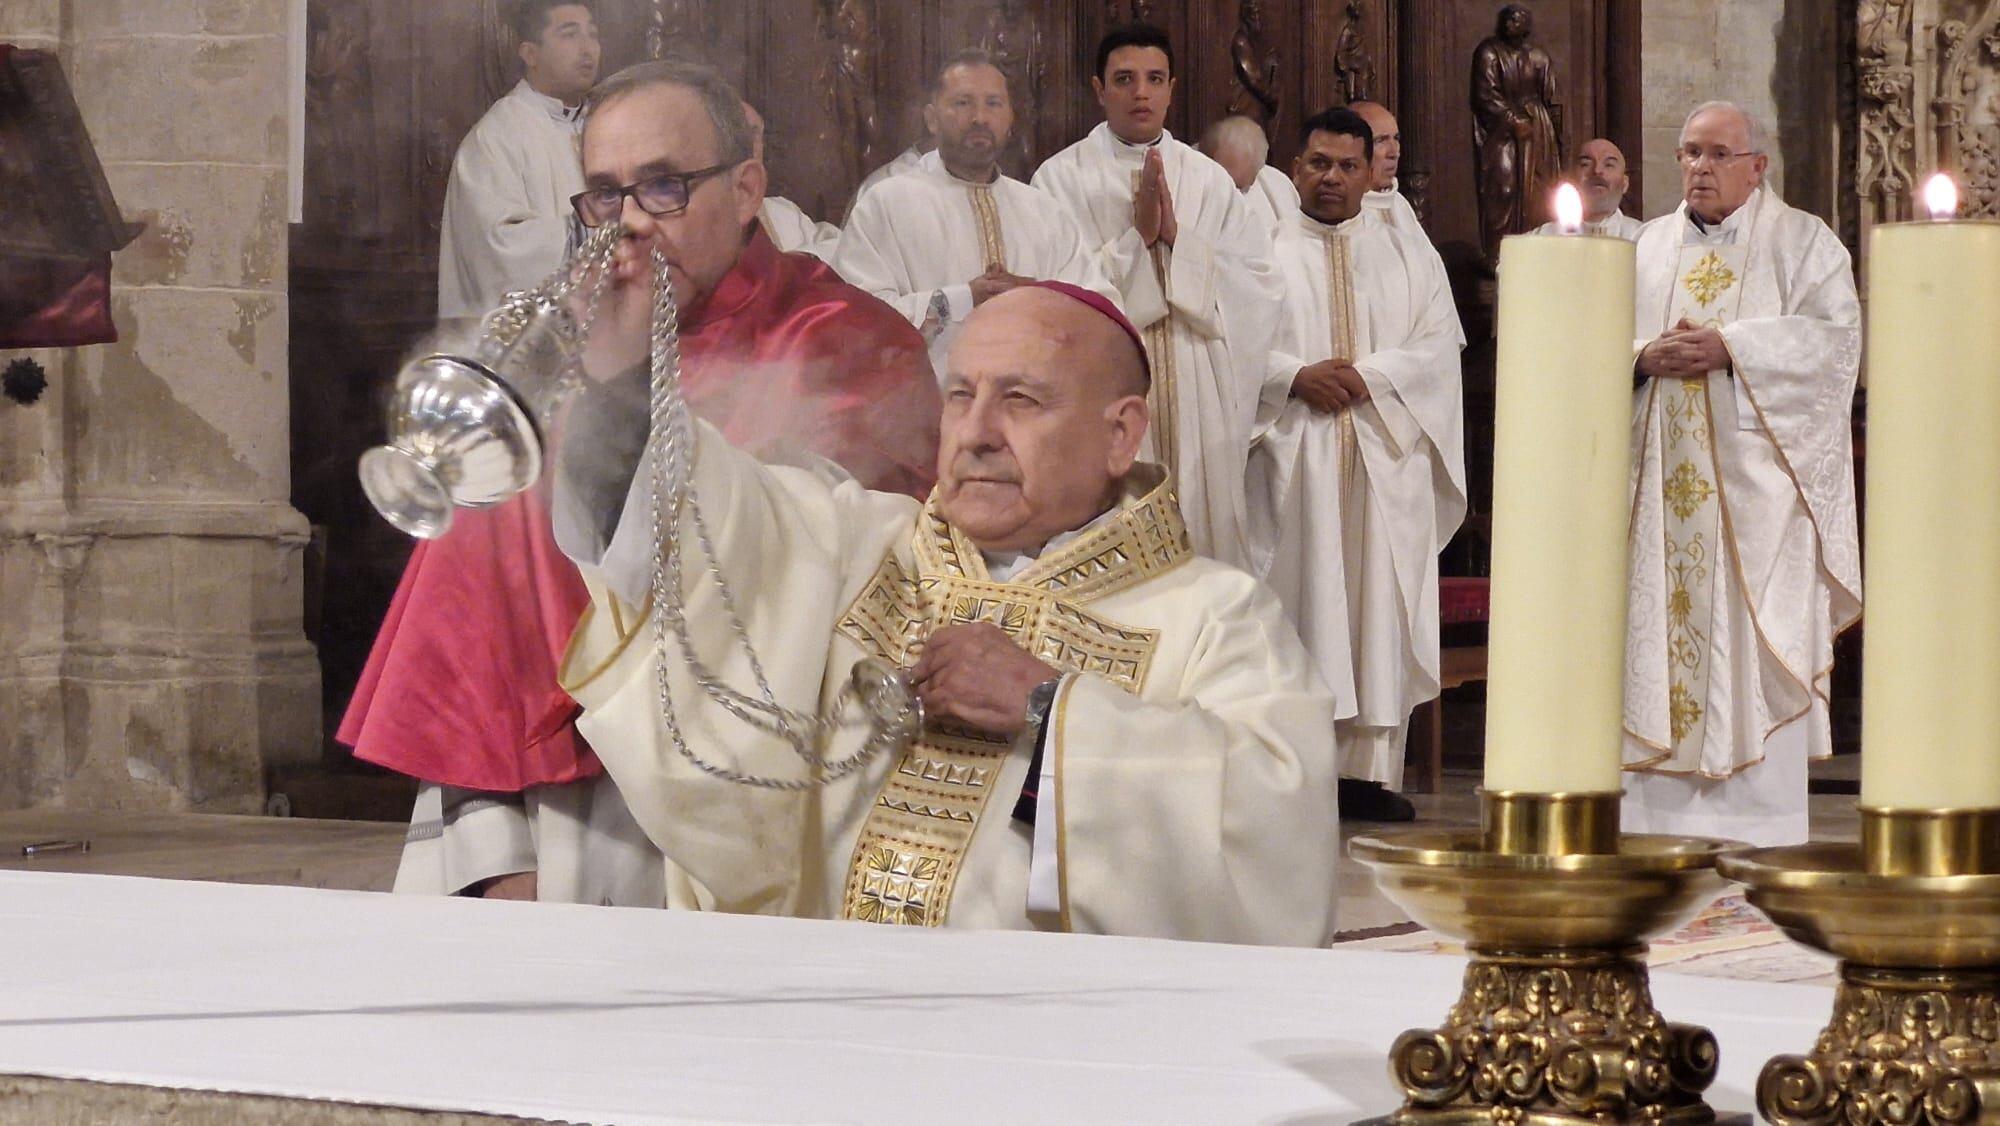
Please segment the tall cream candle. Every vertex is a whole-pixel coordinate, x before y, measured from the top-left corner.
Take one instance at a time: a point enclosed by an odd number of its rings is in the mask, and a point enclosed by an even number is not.
[[[1614,793],[1620,788],[1634,322],[1635,246],[1621,238],[1580,236],[1516,236],[1503,241],[1499,271],[1497,387],[1485,783],[1490,791]]]
[[[1862,806],[1893,809],[2000,808],[2000,222],[1923,222],[1879,226],[1871,233],[1866,354],[1867,414]]]

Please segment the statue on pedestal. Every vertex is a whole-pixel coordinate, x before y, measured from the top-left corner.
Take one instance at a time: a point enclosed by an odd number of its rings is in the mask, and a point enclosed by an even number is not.
[[[1499,14],[1495,34],[1478,44],[1473,60],[1471,89],[1482,252],[1489,264],[1497,261],[1500,241],[1505,235],[1533,230],[1547,219],[1548,197],[1561,176],[1563,149],[1560,106],[1553,60],[1543,48],[1530,42],[1534,16],[1524,4],[1508,4]]]

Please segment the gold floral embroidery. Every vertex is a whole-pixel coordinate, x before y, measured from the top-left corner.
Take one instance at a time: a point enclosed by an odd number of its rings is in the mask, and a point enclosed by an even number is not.
[[[1720,256],[1711,251],[1698,261],[1695,266],[1683,279],[1683,284],[1696,302],[1705,309],[1710,306],[1735,285],[1738,277],[1726,264]]]
[[[1714,489],[1711,483],[1701,476],[1699,471],[1691,461],[1682,461],[1665,482],[1664,495],[1667,502],[1681,520],[1689,520],[1699,508],[1714,496]]]
[[[1704,709],[1684,683],[1675,680],[1670,689],[1670,721],[1672,737],[1677,744],[1701,722]]]

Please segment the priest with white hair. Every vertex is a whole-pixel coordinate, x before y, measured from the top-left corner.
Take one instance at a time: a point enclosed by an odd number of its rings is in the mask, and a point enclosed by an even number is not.
[[[1270,266],[1270,226],[1219,164],[1169,134],[1164,126],[1175,83],[1171,42],[1164,31],[1144,23],[1113,28],[1099,43],[1092,83],[1106,120],[1083,139],[1048,159],[1036,173],[1032,183],[1058,199],[1082,228],[1119,295],[1122,308],[1143,331],[1154,374],[1147,455],[1170,468],[1195,551],[1242,567],[1249,559],[1244,490],[1245,457],[1282,289]]]
[[[1851,428],[1861,335],[1853,266],[1842,242],[1819,218],[1788,206],[1767,183],[1767,138],[1761,123],[1735,104],[1711,101],[1687,117],[1677,151],[1685,195],[1680,208],[1643,226],[1637,248],[1633,490],[1625,709],[1626,794],[1623,825],[1630,831],[1699,834],[1777,846],[1807,840],[1807,761],[1830,754],[1829,687],[1835,637],[1860,616],[1861,592]]]
[[[974,307],[1026,282],[1049,279],[1070,282],[1115,298],[1117,293],[1098,265],[1097,256],[1068,212],[1043,192],[1004,174],[997,163],[1012,134],[1014,118],[1007,78],[984,50],[970,49],[949,57],[934,78],[924,120],[936,143],[911,171],[883,180],[855,201],[831,262],[844,279],[888,303],[926,334],[938,372],[953,340]]]
[[[1283,325],[1269,357],[1259,436],[1250,461],[1250,508],[1260,573],[1279,596],[1338,701],[1342,815],[1365,820],[1408,820],[1415,811],[1399,794],[1410,711],[1441,690],[1437,554],[1456,531],[1466,509],[1460,352],[1465,343],[1446,272],[1427,239],[1392,227],[1362,201],[1371,179],[1372,131],[1362,116],[1335,108],[1307,120],[1293,171],[1303,209],[1276,244],[1274,258],[1286,286]]]
[[[1245,198],[1264,213],[1274,235],[1289,226],[1299,207],[1299,194],[1288,175],[1268,163],[1269,138],[1260,124],[1245,115],[1229,115],[1218,120],[1205,131],[1197,149],[1223,166]]]

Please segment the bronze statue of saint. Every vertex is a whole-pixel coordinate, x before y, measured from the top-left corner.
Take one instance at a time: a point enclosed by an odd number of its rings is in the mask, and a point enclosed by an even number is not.
[[[1237,29],[1232,37],[1230,49],[1232,64],[1239,89],[1229,104],[1229,112],[1249,117],[1268,128],[1280,108],[1277,75],[1279,67],[1278,52],[1265,44],[1260,0],[1243,0]]]
[[[1500,241],[1505,235],[1533,230],[1546,221],[1550,194],[1561,177],[1563,148],[1560,109],[1554,65],[1546,50],[1530,42],[1534,17],[1525,5],[1509,3],[1499,14],[1495,34],[1478,44],[1474,56],[1471,93],[1482,251],[1489,263],[1497,261]]]

